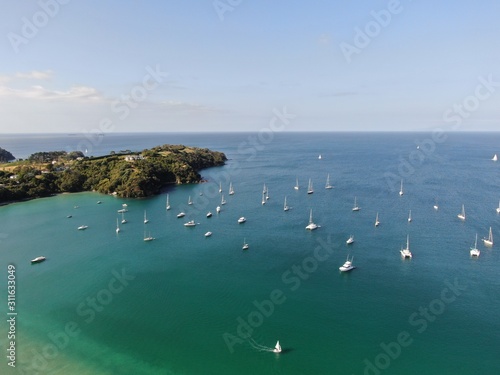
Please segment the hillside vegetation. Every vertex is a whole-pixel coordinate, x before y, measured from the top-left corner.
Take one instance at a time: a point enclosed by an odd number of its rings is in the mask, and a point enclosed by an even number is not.
[[[201,181],[200,170],[209,167],[223,165],[227,159],[223,153],[202,148],[189,147],[181,145],[163,145],[139,153],[121,154],[116,154],[93,158],[86,158],[79,152],[68,153],[64,151],[42,152],[31,155],[26,161],[16,162],[14,167],[8,164],[0,165],[0,203],[4,202],[48,196],[58,193],[69,192],[92,191],[108,194],[115,194],[121,197],[146,197],[159,193],[162,187],[169,184],[197,183]]]

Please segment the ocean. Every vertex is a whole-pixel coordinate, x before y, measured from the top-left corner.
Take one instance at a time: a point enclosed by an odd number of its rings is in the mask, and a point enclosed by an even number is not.
[[[428,374],[500,374],[500,321],[500,257],[497,243],[487,249],[481,240],[492,226],[493,238],[500,240],[499,190],[500,164],[490,159],[500,151],[500,133],[275,133],[263,131],[259,133],[209,133],[107,134],[93,140],[77,135],[1,135],[0,146],[22,159],[38,151],[87,149],[87,154],[96,156],[127,149],[137,151],[167,143],[204,147],[227,153],[227,165],[200,171],[206,183],[168,187],[161,195],[145,199],[123,199],[91,192],[62,195],[0,206],[0,306],[4,315],[0,331],[3,352],[9,354],[8,265],[15,266],[15,369],[4,354],[0,367],[1,374],[103,375],[108,374],[263,374]],[[127,205],[126,221],[118,235],[115,231],[123,203]],[[409,235],[412,259],[402,260],[400,251]],[[343,274],[338,269],[351,255],[356,269]],[[469,257],[477,233],[480,258]],[[305,230],[311,211],[318,230]],[[31,265],[30,260],[43,254],[47,261]],[[227,203],[216,213],[221,201],[220,184]],[[314,194],[306,194],[309,179],[313,182]],[[465,205],[466,221],[456,218]],[[262,204],[264,183],[270,198]],[[271,352],[278,339],[283,352]],[[333,189],[324,189],[328,173]],[[186,221],[195,220],[196,227],[184,227]],[[283,211],[285,195],[291,210]],[[346,242],[352,233],[356,241],[348,246]],[[243,215],[248,220],[242,225],[236,221]],[[183,219],[175,217],[181,210],[187,214]],[[352,211],[355,197],[360,211]],[[227,193],[230,181],[236,194]],[[171,210],[165,208],[168,193]],[[373,225],[378,212],[380,226]],[[142,241],[149,234],[155,241]],[[398,195],[402,180],[404,195]],[[150,222],[143,223],[145,211]],[[89,229],[76,230],[82,224]],[[298,178],[299,190],[293,189]],[[242,251],[244,241],[250,246]]]

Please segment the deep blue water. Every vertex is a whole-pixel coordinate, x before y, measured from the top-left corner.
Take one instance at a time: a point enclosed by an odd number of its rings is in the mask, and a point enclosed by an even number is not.
[[[500,134],[449,133],[433,140],[430,133],[322,133],[250,134],[109,134],[87,150],[94,156],[122,149],[140,150],[166,143],[182,143],[226,152],[228,165],[201,171],[208,183],[173,187],[168,190],[172,210],[165,211],[166,195],[138,200],[122,199],[91,193],[67,194],[0,207],[0,262],[1,266],[0,305],[6,311],[6,265],[16,265],[18,313],[17,335],[18,369],[27,374],[195,374],[476,374],[499,374],[500,325],[497,312],[500,308],[500,260],[497,243],[489,250],[480,242],[481,257],[472,260],[468,254],[477,232],[482,239],[491,225],[494,238],[500,238],[500,217],[495,210],[499,201],[500,165],[490,160],[494,153],[500,153]],[[75,149],[83,137],[67,136],[2,136],[0,145],[22,159],[37,151]],[[117,209],[128,203],[127,222],[116,235]],[[403,261],[398,252],[409,234],[413,260]],[[355,270],[345,275],[337,271],[348,255],[354,256]],[[258,349],[272,346],[279,339],[284,350],[280,355]],[[220,203],[219,182],[227,201],[218,216],[214,208]],[[319,230],[305,231],[311,209]],[[6,349],[7,325],[0,325],[0,341]],[[48,258],[43,264],[31,265],[29,260],[41,254]],[[270,199],[261,205],[263,183],[268,186]],[[456,218],[463,203],[467,212],[465,223]],[[2,374],[14,373],[5,360],[0,365]],[[200,224],[191,229],[181,225],[190,218]],[[315,194],[305,194],[309,178],[313,181]],[[244,326],[251,331],[251,339],[239,336]],[[233,197],[226,194],[230,180],[236,189]],[[157,238],[148,244],[142,240],[146,232]],[[335,188],[324,189],[327,174]],[[344,242],[353,233],[356,242],[349,246]],[[248,251],[240,250],[244,239],[251,245]],[[292,210],[283,212],[284,195]],[[352,212],[355,195],[361,211]],[[175,218],[180,209],[188,213],[184,219]],[[117,273],[129,276],[116,285]],[[75,329],[72,337],[64,333],[68,326]],[[83,232],[75,229],[84,223],[90,227]],[[145,209],[151,222],[142,224]],[[243,225],[236,222],[241,215],[248,219]],[[397,195],[403,178],[404,196]],[[381,224],[375,229],[374,222],[378,212]],[[215,214],[210,220],[204,217],[209,210]],[[298,177],[300,190],[292,189]],[[208,230],[214,233],[209,239],[203,236]],[[406,221],[411,208],[413,222]],[[189,195],[195,203],[187,206]]]

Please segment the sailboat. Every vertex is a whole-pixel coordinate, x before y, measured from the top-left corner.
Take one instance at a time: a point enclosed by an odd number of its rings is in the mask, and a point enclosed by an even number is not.
[[[299,190],[298,176],[296,179],[296,183],[294,187],[295,190]]]
[[[412,222],[411,211],[410,209],[409,211],[409,215],[407,220],[409,221],[407,222]]]
[[[354,241],[354,237],[353,235],[349,235],[351,236],[346,240],[346,244],[348,245],[353,243]]]
[[[289,210],[289,206],[287,204],[287,198],[285,195],[284,204],[284,211],[288,211]]]
[[[219,193],[223,192],[222,191],[222,185],[220,181],[219,186]]]
[[[221,205],[225,205],[226,203],[225,198],[224,200],[224,196],[222,193],[221,198]]]
[[[170,210],[171,207],[169,201],[169,195],[167,192],[166,205],[166,210]]]
[[[188,199],[188,205],[192,205],[193,203],[190,195]]]
[[[500,213],[500,202],[499,200],[499,205],[496,209],[496,211],[499,215]]]
[[[480,253],[480,251],[477,247],[477,232],[476,235],[475,243],[474,247],[470,249],[470,256],[477,257],[479,257]]]
[[[276,344],[274,350],[273,348],[273,352],[278,353],[280,353],[282,350],[281,345],[280,347],[279,339]]]
[[[249,248],[249,244],[247,242],[246,244],[246,239],[244,239],[243,243],[242,250],[247,250]]]
[[[120,231],[119,222],[117,217],[116,222],[116,233],[119,233]]]
[[[145,209],[144,214],[144,224],[146,224],[150,221],[147,219],[146,211]]]
[[[229,189],[229,195],[234,195],[234,191],[233,187],[232,182],[230,182]]]
[[[461,213],[456,216],[460,219],[460,220],[465,221],[466,216],[465,215],[465,210],[464,205],[462,205],[462,209]]]
[[[262,203],[261,201],[262,205],[264,205],[266,204],[265,194],[263,191],[262,198]]]
[[[307,194],[310,194],[314,193],[312,181],[310,178],[309,180]]]
[[[400,250],[400,251],[402,258],[412,258],[412,254],[409,247],[409,235],[407,235],[407,241],[406,248]]]
[[[330,177],[328,173],[325,187],[325,189],[332,189],[333,187],[330,183]]]
[[[403,180],[401,180],[401,184],[399,194],[401,196],[404,194],[403,189]]]
[[[436,211],[439,209],[438,203],[437,202],[437,198],[435,201],[435,205],[433,206]]]
[[[310,211],[310,214],[309,223],[305,228],[305,229],[310,230],[314,230],[318,228],[318,225],[313,222],[312,212],[312,208]]]
[[[123,224],[127,223],[127,221],[124,217],[124,213],[122,211],[122,218],[121,223]]]
[[[379,226],[380,223],[378,215],[378,211],[376,215],[375,225],[374,223],[375,227]]]
[[[493,238],[492,233],[492,229],[490,226],[489,231],[489,235],[487,239],[485,238],[482,239],[483,243],[486,247],[492,247],[493,245]]]
[[[153,241],[155,238],[151,236],[150,232],[148,236],[146,236],[146,232],[144,232],[144,241],[146,242]]]
[[[360,208],[357,204],[357,197],[355,197],[354,202],[354,207],[353,205],[352,211],[359,211],[360,209]]]
[[[491,160],[493,161],[497,161],[498,159],[497,154],[494,154],[494,155]]]
[[[267,192],[267,188],[265,183],[264,182],[263,189],[263,194],[266,194]]]
[[[321,160],[322,159],[322,155],[320,154],[319,153],[318,159]]]

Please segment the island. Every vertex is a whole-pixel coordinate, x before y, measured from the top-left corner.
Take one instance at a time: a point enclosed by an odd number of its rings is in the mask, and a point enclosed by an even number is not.
[[[124,197],[134,198],[147,197],[160,193],[163,188],[171,184],[199,183],[203,180],[198,171],[205,168],[224,165],[227,159],[224,153],[207,149],[180,145],[164,145],[138,152],[124,151],[112,152],[108,155],[96,157],[87,157],[80,151],[68,152],[64,151],[38,152],[31,155],[28,159],[0,164],[0,204],[16,201],[50,196],[60,193],[92,191]]]

